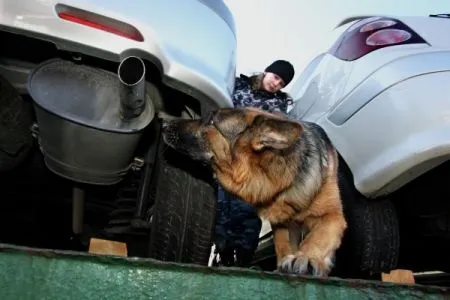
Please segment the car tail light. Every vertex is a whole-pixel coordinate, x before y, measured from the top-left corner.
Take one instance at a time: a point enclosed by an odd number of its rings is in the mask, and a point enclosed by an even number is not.
[[[397,29],[383,29],[385,30],[380,30],[375,32],[369,36],[366,40],[366,44],[370,46],[381,46],[393,44],[397,44],[401,43],[410,39],[412,35],[408,31]]]
[[[329,53],[342,60],[350,61],[358,59],[378,49],[396,45],[412,44],[421,43],[426,43],[426,41],[410,28],[398,20],[389,18],[373,18],[369,19],[364,19],[352,25],[342,34],[329,51]]]
[[[129,39],[140,42],[144,41],[142,34],[133,26],[118,20],[107,17],[87,11],[69,6],[60,4],[56,4],[56,10],[57,14],[61,19],[107,32]]]

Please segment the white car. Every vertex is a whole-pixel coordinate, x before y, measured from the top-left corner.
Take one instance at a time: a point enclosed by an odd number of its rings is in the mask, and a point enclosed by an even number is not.
[[[22,225],[27,228],[10,236],[20,236],[20,242],[32,246],[29,241],[39,236],[44,240],[66,227],[67,219],[72,227],[72,233],[59,238],[67,241],[75,237],[80,247],[86,251],[90,236],[129,242],[129,256],[140,255],[171,261],[207,264],[212,243],[216,197],[213,182],[202,166],[164,148],[159,135],[160,116],[195,118],[214,108],[232,106],[231,95],[234,85],[236,62],[236,42],[234,17],[222,0],[151,0],[141,1],[79,0],[0,0],[0,154],[0,196],[2,203],[11,203],[8,209],[1,209],[6,215],[24,219],[39,202],[40,219],[52,220],[54,232],[33,231],[38,225]],[[73,214],[68,219],[59,208],[64,201],[73,203]],[[2,242],[18,241],[0,236]],[[40,247],[48,247],[53,244],[39,242]]]
[[[349,227],[336,261],[337,273],[344,276],[361,276],[362,272],[375,273],[396,268],[410,268],[414,271],[426,269],[450,270],[450,263],[448,259],[450,228],[450,206],[448,184],[450,177],[450,56],[450,15],[438,15],[404,17],[386,16],[357,16],[343,20],[336,28],[338,35],[330,47],[310,62],[291,90],[295,103],[289,114],[294,118],[317,123],[326,131],[340,154],[342,195]],[[262,238],[257,259],[262,259],[263,255],[267,238]]]

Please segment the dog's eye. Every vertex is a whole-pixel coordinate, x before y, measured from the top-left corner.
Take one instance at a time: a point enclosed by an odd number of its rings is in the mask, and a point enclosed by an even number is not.
[[[214,126],[214,121],[212,117],[209,121],[208,125],[212,126],[213,124]]]

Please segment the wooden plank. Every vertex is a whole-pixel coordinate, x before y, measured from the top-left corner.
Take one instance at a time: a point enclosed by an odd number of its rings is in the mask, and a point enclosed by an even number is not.
[[[406,284],[415,284],[415,281],[414,276],[412,271],[408,270],[400,269],[395,269],[397,270],[393,270],[389,273],[382,273],[382,281],[384,282],[388,282]]]
[[[95,238],[91,238],[90,241],[89,248],[88,252],[92,254],[122,256],[126,257],[127,255],[127,247],[126,243],[119,242],[115,241],[100,239]]]

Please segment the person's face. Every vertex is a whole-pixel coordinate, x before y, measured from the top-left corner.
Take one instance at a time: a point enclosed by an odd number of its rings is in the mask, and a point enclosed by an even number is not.
[[[269,72],[267,72],[264,77],[263,80],[262,85],[264,90],[268,92],[273,93],[277,92],[284,87],[285,84],[281,78],[276,74]]]

